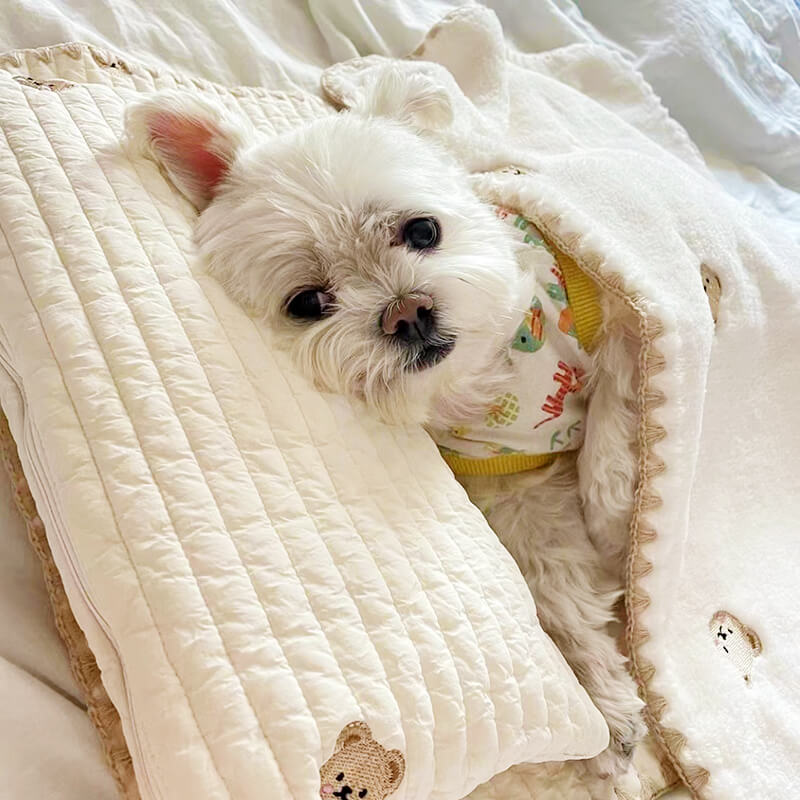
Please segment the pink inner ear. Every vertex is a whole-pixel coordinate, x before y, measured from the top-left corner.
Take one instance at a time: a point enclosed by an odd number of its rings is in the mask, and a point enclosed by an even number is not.
[[[220,133],[205,121],[166,113],[155,114],[149,122],[149,130],[154,144],[161,153],[166,163],[192,182],[195,188],[208,199],[213,195],[214,189],[223,178],[229,167],[229,162],[218,151],[220,142],[213,139]]]

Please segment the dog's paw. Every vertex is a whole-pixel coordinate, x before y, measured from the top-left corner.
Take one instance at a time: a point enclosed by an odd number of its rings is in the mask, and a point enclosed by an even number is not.
[[[613,775],[609,773],[617,768],[618,763],[611,760],[604,753],[599,756],[581,763],[582,768],[579,772],[582,791],[581,797],[587,796],[593,800],[646,800],[643,796],[643,788],[636,770],[630,763],[622,771]]]
[[[597,756],[591,759],[586,762],[588,771],[602,780],[615,780],[626,772],[630,765],[630,757],[619,751],[612,745]]]
[[[632,765],[632,759],[635,748],[647,733],[647,728],[641,713],[640,702],[631,709],[631,713],[610,722],[611,741],[607,749],[594,758],[587,761],[587,768],[601,779],[611,779],[614,784],[630,795],[630,791],[619,781],[632,783],[631,774],[635,776],[636,772]]]
[[[614,789],[617,800],[645,800],[645,793],[637,771],[631,764],[627,771],[622,775],[618,777],[614,783]]]
[[[629,763],[636,747],[644,738],[648,732],[647,726],[641,712],[641,701],[639,700],[635,708],[631,709],[631,713],[622,720],[611,726],[611,743],[608,749],[618,754]]]
[[[612,745],[596,757],[585,762],[586,772],[585,782],[593,800],[608,797],[614,800],[640,800],[642,795],[642,787],[637,770],[633,765],[629,756],[621,752]]]

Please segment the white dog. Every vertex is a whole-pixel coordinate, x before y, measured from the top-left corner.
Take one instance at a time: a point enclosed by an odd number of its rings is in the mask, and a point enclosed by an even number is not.
[[[471,190],[468,176],[426,132],[449,119],[448,99],[432,85],[389,72],[373,86],[361,108],[322,119],[284,136],[269,138],[197,100],[175,94],[161,95],[129,109],[128,132],[134,143],[145,147],[200,210],[196,240],[212,274],[218,277],[233,297],[279,332],[300,367],[321,389],[357,398],[388,422],[423,422],[436,437],[456,435],[476,422],[519,376],[508,351],[532,307],[537,279],[510,227]],[[594,774],[616,777],[627,770],[632,749],[643,734],[642,703],[609,628],[619,596],[636,475],[634,394],[638,379],[632,323],[622,302],[603,296],[600,343],[589,360],[587,375],[569,389],[586,433],[581,451],[562,454],[549,466],[508,475],[463,477],[462,481],[520,567],[534,595],[541,621],[610,725],[610,748],[590,763]],[[538,247],[535,259],[551,258]]]

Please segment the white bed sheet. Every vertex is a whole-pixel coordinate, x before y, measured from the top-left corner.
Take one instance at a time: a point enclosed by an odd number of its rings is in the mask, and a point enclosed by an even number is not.
[[[652,0],[646,4],[627,0],[545,0],[490,0],[512,45],[527,52],[585,41],[597,41],[619,49],[640,68],[675,118],[683,124],[702,149],[717,179],[741,201],[785,222],[800,239],[800,8],[791,0]],[[235,3],[206,0],[4,0],[0,6],[0,52],[77,40],[92,42],[140,61],[156,63],[227,84],[251,84],[316,91],[320,69],[328,64],[364,53],[401,55],[413,49],[429,27],[460,2],[438,0],[239,0]],[[0,480],[0,798],[112,798],[116,794],[51,622],[44,590],[4,476]]]
[[[721,183],[742,201],[792,225],[800,238],[800,7],[792,0],[654,0],[643,3],[632,0],[553,0],[487,0],[498,15],[511,42],[522,51],[535,51],[581,41],[596,41],[615,47],[632,59],[704,153]],[[293,85],[316,90],[319,69],[332,62],[371,52],[400,56],[414,48],[427,29],[449,9],[464,3],[452,0],[243,0],[224,3],[213,0],[6,0],[0,7],[0,50],[84,40],[228,84]]]
[[[30,545],[24,523],[14,503],[9,479],[0,466],[0,709],[0,799],[5,800],[27,800],[32,797],[44,800],[112,799],[116,793],[111,774],[105,764],[98,737],[88,716],[78,689],[72,678],[63,646],[54,625],[38,559]]]

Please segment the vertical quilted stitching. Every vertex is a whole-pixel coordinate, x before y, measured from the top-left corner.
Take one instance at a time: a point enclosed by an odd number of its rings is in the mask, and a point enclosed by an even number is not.
[[[467,724],[470,716],[474,715],[477,719],[481,719],[481,711],[470,706],[469,699],[463,692],[469,691],[469,684],[460,673],[459,666],[465,653],[459,653],[463,645],[460,632],[451,633],[445,619],[448,614],[448,602],[444,597],[440,603],[436,603],[433,598],[428,596],[426,599],[445,640],[445,645],[462,691],[461,699],[464,703],[466,720],[459,726],[459,734],[464,736],[463,750],[467,760],[467,765],[443,763],[441,758],[437,762],[437,767],[460,772],[464,771],[473,780],[473,766],[470,762],[474,743],[469,740],[470,726]],[[397,542],[401,550],[420,586],[430,586],[425,595],[436,595],[436,586],[441,577],[447,574],[434,548],[429,546],[423,558],[412,559],[402,538],[398,535]],[[477,634],[470,616],[464,612],[463,617],[467,619],[471,634],[467,647],[474,647],[474,658],[485,663],[483,653],[480,646],[481,639]],[[444,721],[444,726],[433,731],[435,746],[443,737],[452,741],[455,732],[452,722]],[[480,750],[481,754],[497,747],[496,730],[487,730],[483,729],[479,732],[489,740],[482,743]],[[458,610],[465,612],[465,605],[460,595],[458,584],[444,583],[441,588],[456,596]],[[351,506],[342,497],[334,479],[335,472],[329,471],[330,487],[345,510]],[[478,698],[479,703],[488,701],[494,718],[493,698],[490,692],[484,692],[489,686],[481,686]],[[373,504],[376,515],[382,519],[387,529],[391,529],[386,508]],[[440,576],[433,572],[426,575],[421,575],[428,561],[437,565],[441,571]],[[361,472],[357,459],[352,458],[349,453],[342,451],[342,455],[347,459],[351,468],[356,472]],[[307,418],[305,420],[309,438],[319,449],[325,444],[315,440],[313,429]],[[377,558],[377,553],[374,549],[371,554],[378,569],[382,571]],[[387,492],[392,492],[392,486],[387,486],[383,495],[385,500]],[[488,670],[479,677],[488,682]],[[360,527],[351,516],[354,528],[360,532]],[[447,784],[447,778],[440,773],[436,775]],[[420,564],[419,568],[412,567],[414,563]]]
[[[492,580],[494,576],[486,571],[484,566],[492,560],[471,560],[461,545],[457,524],[447,520],[442,526],[449,536],[451,544],[458,550],[460,558],[455,559],[453,568],[456,575],[461,570],[469,571],[473,580],[467,581],[467,585],[476,585],[481,588],[483,601],[492,612],[498,628],[508,633],[508,639],[503,638],[502,642],[507,646],[509,641],[516,641],[512,633],[516,627],[523,626],[527,638],[532,641],[534,631],[538,626],[538,621],[535,617],[529,620],[524,619],[524,612],[514,619],[509,617],[504,607],[494,608],[497,604],[494,599],[482,590],[487,580]],[[431,497],[428,488],[432,483],[422,480],[420,473],[421,469],[419,463],[411,464],[407,462],[406,468],[413,477],[419,494],[426,497],[432,508],[436,508],[435,498]],[[522,703],[524,722],[528,724],[534,719],[538,719],[540,713],[544,710],[548,727],[550,726],[549,715],[553,704],[544,705],[544,709],[538,703],[536,709],[527,703]],[[529,671],[526,675],[522,665],[525,660],[514,659],[508,653],[518,684],[524,688],[526,680],[537,679]],[[522,589],[523,604],[528,600],[527,587],[516,582],[509,588],[520,598],[519,589]],[[461,515],[457,514],[452,501],[450,501],[448,511],[451,518],[458,520]],[[537,693],[523,693],[521,697],[536,697]],[[484,549],[488,550],[488,542],[480,542]],[[566,701],[566,693],[562,693],[561,703]],[[554,686],[554,692],[559,694],[559,688]],[[490,558],[497,557],[495,552],[490,554]],[[510,555],[503,551],[503,555],[509,559]],[[438,509],[440,518],[442,511]]]
[[[374,560],[374,555],[368,546],[366,537],[361,533],[361,537],[365,547],[369,551]],[[473,633],[473,637],[475,641],[475,650],[480,656],[480,650],[478,646],[478,639]],[[450,726],[446,726],[446,732],[452,737],[452,729]],[[378,562],[374,561],[375,565],[379,572],[382,574],[382,571]],[[391,595],[391,590],[390,590],[388,581],[384,581],[385,586]],[[358,532],[359,526],[355,524],[355,521],[351,519],[350,521],[353,523],[354,527]],[[131,226],[135,229],[134,222],[129,219]],[[409,559],[406,560],[411,568],[411,563]],[[311,431],[309,426],[309,438],[311,438]],[[432,613],[436,614],[435,609],[431,608]],[[435,554],[431,551],[431,556],[435,558]],[[226,420],[226,425],[227,423],[230,431],[230,424]],[[297,480],[297,475],[293,475],[294,479]],[[236,534],[232,529],[232,536]],[[286,466],[288,471],[289,467],[287,462]],[[314,519],[310,514],[309,517],[310,519]],[[446,648],[443,652],[449,652]],[[231,435],[233,436],[233,432],[231,431]],[[469,752],[469,748],[467,748],[467,752]],[[388,526],[388,519],[387,524]],[[423,679],[424,681],[424,674]],[[138,231],[137,234],[138,237]],[[266,425],[266,419],[265,422]],[[413,567],[412,570],[413,573]],[[452,644],[451,647],[452,650]],[[487,672],[488,675],[488,669]],[[188,268],[188,263],[187,266]],[[224,416],[224,411],[223,414]],[[248,469],[249,471],[249,466]],[[252,473],[251,476],[252,478]],[[443,572],[444,574],[444,569]],[[402,619],[401,622],[402,624]],[[140,238],[141,241],[141,237]]]
[[[267,733],[262,719],[256,708],[255,704],[254,704],[251,699],[250,703],[252,708],[254,712],[259,719],[261,729],[264,734],[265,738],[269,741],[270,737]],[[158,371],[159,369],[159,359],[155,357],[151,350],[150,352],[148,346],[149,356]],[[235,525],[231,525],[230,522],[227,526],[231,533],[232,540],[233,540],[235,546],[235,541],[236,537],[235,532]],[[235,659],[231,655],[231,651],[225,643],[224,646],[228,655],[229,660],[235,665]],[[241,554],[237,548],[237,555],[242,565],[247,572],[246,565],[244,559],[242,559]],[[177,410],[173,403],[173,411],[175,412],[175,416],[180,422],[180,415]],[[221,504],[219,499],[215,499],[215,504],[217,508],[221,510]],[[257,593],[255,586],[252,580],[252,576],[249,576],[253,590]],[[206,479],[206,484],[213,497],[214,493]],[[223,632],[220,630],[219,634],[224,644],[225,639]],[[391,589],[389,589],[389,583],[385,581],[386,587],[391,596]],[[249,695],[248,694],[246,686],[242,684],[245,695]],[[183,428],[183,433],[187,438],[187,442],[189,441],[187,432]],[[164,383],[163,376],[159,374],[159,378],[163,384]],[[113,256],[109,260],[113,267],[114,261]],[[120,290],[123,296],[125,295],[125,291],[120,286]],[[197,453],[193,451],[193,455],[196,460],[197,457]],[[209,606],[209,611],[212,611],[207,600],[205,605]],[[179,529],[173,521],[173,526],[177,530]],[[136,313],[132,308],[132,312],[135,319]],[[158,484],[158,479],[154,475],[154,479]],[[448,652],[446,647],[443,652]],[[82,202],[79,196],[78,198],[79,202]],[[167,506],[167,502],[165,499],[165,507]],[[169,395],[169,391],[167,389],[167,395]],[[140,321],[139,326],[143,325]],[[145,345],[147,348],[147,344],[145,341]],[[401,625],[402,623],[402,619],[400,619]],[[196,572],[195,575],[196,578]]]
[[[165,657],[177,676],[177,671],[170,657],[164,635],[158,623],[158,617],[154,612],[145,594],[143,595],[153,626],[159,637]],[[212,761],[214,757],[211,749],[194,712],[193,703],[186,689],[182,686],[183,693],[186,699],[187,705],[191,712],[199,735]],[[102,472],[99,466],[94,451],[90,448],[97,475],[113,515],[113,507]],[[61,373],[65,393],[69,398],[76,417],[80,424],[81,417],[79,413],[68,384]],[[141,581],[136,566],[136,561],[129,549],[124,537],[120,535],[120,541],[125,549],[132,567],[137,573],[137,580],[141,586]],[[15,259],[15,267],[19,275],[20,282],[24,286],[32,307],[37,307],[30,293],[26,280]],[[0,126],[3,133],[3,140],[6,146],[11,150],[4,127]],[[92,440],[81,423],[81,428],[88,445]],[[52,343],[47,336],[48,347],[57,361]],[[2,231],[6,241],[10,241],[7,232],[3,227]],[[121,532],[121,526],[117,522],[117,530]],[[9,251],[14,253],[14,248],[9,245]],[[221,774],[217,768],[217,773],[224,782]],[[46,328],[43,323],[42,330],[46,332]]]
[[[403,489],[413,493],[400,529],[392,536],[392,521],[400,519],[403,494],[392,485],[394,462],[384,463],[383,470],[360,466],[362,454],[366,463],[380,465],[378,441],[402,454],[407,445],[397,446],[391,434],[361,431],[347,414],[342,432],[355,437],[352,448],[345,438],[332,451],[330,442],[317,437],[317,417],[335,425],[328,400],[324,402],[300,383],[283,379],[283,365],[268,355],[256,376],[252,369],[254,352],[270,353],[249,334],[242,339],[241,317],[208,279],[199,279],[216,312],[225,341],[205,336],[198,326],[207,311],[198,309],[196,316],[188,301],[198,295],[185,258],[185,205],[176,207],[173,199],[148,194],[147,203],[156,206],[159,219],[142,215],[114,163],[97,158],[112,193],[124,202],[116,203],[112,198],[107,215],[96,202],[102,195],[89,171],[77,173],[74,133],[53,130],[54,137],[63,147],[72,139],[63,168],[72,170],[72,189],[83,207],[83,217],[92,220],[100,238],[89,248],[88,260],[99,245],[114,265],[118,287],[104,298],[82,266],[74,273],[81,291],[93,291],[91,303],[83,304],[100,331],[110,330],[105,316],[115,308],[114,296],[122,294],[131,318],[138,321],[139,339],[134,335],[125,346],[143,352],[156,382],[153,385],[169,404],[163,406],[180,435],[174,442],[192,463],[175,458],[176,476],[164,473],[164,453],[157,454],[162,463],[150,481],[162,481],[158,488],[165,503],[175,503],[174,481],[185,473],[194,482],[201,479],[220,522],[234,539],[239,567],[248,573],[251,591],[261,608],[294,608],[281,603],[273,590],[264,595],[262,589],[279,586],[250,569],[257,539],[253,524],[259,519],[279,548],[292,548],[296,557],[287,566],[306,595],[305,605],[319,613],[308,592],[334,587],[350,605],[341,619],[356,620],[358,629],[348,638],[335,619],[326,619],[324,635],[329,640],[362,642],[378,653],[378,670],[357,670],[357,662],[336,657],[336,685],[328,687],[339,695],[329,695],[326,713],[322,694],[315,695],[324,716],[314,715],[324,736],[339,730],[342,721],[330,697],[337,696],[347,704],[341,691],[369,699],[362,707],[368,715],[381,709],[389,714],[380,724],[394,737],[400,723],[405,731],[408,762],[412,766],[397,798],[453,797],[441,780],[427,790],[420,768],[433,755],[422,752],[433,731],[432,705],[455,702],[455,708],[473,696],[479,703],[471,712],[467,705],[463,722],[469,735],[459,747],[436,747],[436,760],[458,764],[464,757],[472,759],[487,740],[473,725],[482,719],[481,705],[499,734],[506,725],[511,738],[500,749],[510,746],[516,723],[523,745],[520,758],[555,733],[564,738],[564,727],[576,726],[579,718],[596,727],[596,718],[587,717],[589,706],[557,679],[534,686],[540,673],[564,674],[551,648],[522,643],[532,609],[518,575],[509,580],[508,561],[498,560],[500,546],[485,534],[478,517],[444,477],[445,471],[428,470]],[[279,131],[315,114],[314,103],[298,103],[295,97],[273,98],[274,118],[264,113],[264,92],[247,89],[230,94],[225,102],[253,119],[262,129]],[[111,96],[98,89],[90,95],[102,120],[87,108],[85,95],[80,90],[64,104],[90,152],[107,139],[106,129],[120,130],[110,117],[117,117],[118,105],[97,101]],[[179,85],[173,76],[142,72],[109,79],[103,70],[96,70],[103,80],[121,88]],[[246,393],[249,407],[259,407],[246,425],[236,416],[236,398],[231,390],[243,372],[257,393]],[[202,555],[193,528],[186,527],[186,516],[178,505],[179,518],[166,528],[169,542],[172,536],[181,536],[196,556]],[[50,305],[50,293],[42,294],[40,285],[30,294],[40,304],[42,328],[66,319],[62,310]],[[315,425],[287,414],[276,404],[276,377],[299,413],[314,416]],[[308,579],[294,561],[306,565],[311,552],[324,552],[327,573]],[[81,226],[53,242],[61,241],[62,259],[71,270],[75,264],[74,242],[79,241]],[[247,499],[247,511],[237,509],[239,488],[229,500],[219,494],[224,485],[246,487],[258,502],[257,511]],[[44,160],[27,161],[46,206],[52,212],[51,188],[37,181],[45,173]],[[198,414],[203,414],[210,434],[220,438],[223,449],[217,456],[208,451],[206,437],[198,439]],[[195,404],[186,403],[185,387],[174,383],[177,375],[197,375],[192,379],[201,393]],[[119,227],[119,206],[126,206],[129,229],[140,243],[141,253],[130,259],[130,234]],[[254,452],[256,423],[272,429],[267,451]],[[225,348],[235,348],[240,363],[222,370],[215,360]],[[176,322],[183,331],[174,342],[178,346],[172,356],[166,353],[156,336],[172,337]],[[391,708],[372,692],[384,680],[398,700]],[[476,781],[485,778],[485,752],[466,766]],[[443,673],[419,662],[438,652],[451,666]],[[288,675],[297,682],[303,675],[301,642]],[[126,240],[128,264],[117,256],[117,241],[108,238],[105,229]],[[159,284],[147,288],[137,282],[143,262]],[[119,402],[131,393],[129,376],[117,373]],[[42,126],[51,125],[54,118],[43,98],[35,100],[42,113]],[[354,493],[345,479],[346,473],[367,491],[380,493],[364,497]],[[214,626],[221,641],[230,634],[236,640],[228,620]],[[52,348],[55,361],[65,359],[61,332]],[[109,339],[104,359],[118,355],[120,340]],[[199,686],[182,686],[192,703],[200,701]],[[192,580],[211,589],[210,572],[194,574]],[[553,706],[565,706],[552,721],[561,731],[547,731]],[[165,622],[169,617],[161,602],[149,613]],[[85,416],[87,397],[78,396],[74,405],[79,416]],[[210,746],[227,760],[223,744],[216,734]],[[242,693],[246,692],[247,670],[236,670]],[[157,441],[139,439],[139,449],[151,452]],[[541,668],[528,669],[525,660],[535,652]],[[288,485],[297,493],[295,501],[281,503]],[[195,84],[201,90],[227,94],[201,80]],[[496,710],[504,707],[521,716],[518,723]],[[68,358],[69,384],[80,387]],[[512,692],[508,697],[497,697],[504,680]],[[397,659],[397,653],[413,654],[413,665]],[[271,388],[264,382],[264,371],[275,370]],[[125,316],[118,335],[131,338]],[[93,452],[99,472],[108,458]],[[477,543],[466,538],[465,525],[476,533]],[[148,193],[158,185],[141,176]],[[544,641],[539,629],[530,631],[536,643]],[[132,520],[123,518],[116,523],[121,532]],[[116,506],[113,481],[108,505]],[[497,572],[504,576],[499,585],[492,585]],[[264,464],[274,477],[264,481]],[[153,576],[138,577],[143,588]],[[141,557],[128,550],[128,563]],[[464,559],[479,558],[479,563],[463,565]],[[84,439],[92,439],[92,428],[84,429]],[[183,655],[174,673],[183,673]],[[317,449],[308,450],[309,440],[316,439]],[[107,364],[106,371],[119,367],[116,362]],[[169,302],[153,317],[159,303]],[[17,152],[17,162],[23,162],[23,150]],[[229,337],[229,330],[237,329],[237,338]],[[313,659],[316,654],[306,648],[305,654]],[[319,751],[309,755],[322,761]],[[395,650],[403,640],[406,650]],[[428,479],[439,491],[430,491]],[[231,651],[225,657],[232,667]]]
[[[214,614],[198,581],[198,577],[191,562],[191,559],[185,548],[183,539],[178,534],[179,527],[175,523],[172,510],[172,503],[168,500],[163,487],[158,479],[152,469],[150,462],[146,461],[147,468],[149,472],[154,485],[158,491],[164,511],[169,519],[172,537],[177,542],[191,572],[193,579],[197,584],[207,611],[213,620]],[[97,346],[98,352],[102,353],[106,368],[111,376],[114,374],[107,356],[105,354],[105,349],[101,343],[101,339],[94,330],[94,328],[89,311],[89,304],[84,300],[83,305],[87,312],[87,321],[92,329]],[[270,738],[264,728],[259,716],[255,710],[253,703],[244,685],[242,675],[233,670],[233,674],[239,683],[250,707],[257,720],[265,741],[269,742]],[[233,665],[232,657],[219,626],[215,623],[220,642],[226,653],[228,661]],[[127,408],[126,400],[120,394],[120,399],[122,403],[126,408],[126,413],[131,422],[133,430],[136,431],[137,426],[134,421],[135,417]],[[137,431],[136,433],[137,440],[141,449],[145,452],[147,452]],[[286,792],[290,791],[285,777],[281,778]],[[78,297],[82,296],[81,293],[73,281],[73,287]],[[42,208],[39,209],[42,218],[46,220],[47,217]],[[273,762],[278,770],[278,775],[280,775],[280,766],[277,762]],[[57,151],[53,147],[53,152],[58,160]],[[69,274],[69,269],[65,265],[67,274]],[[31,108],[32,113],[36,116],[36,112]],[[29,186],[31,181],[26,176]],[[30,194],[35,195],[33,188]],[[118,386],[115,382],[113,385]]]
[[[258,491],[252,468],[241,448],[229,419],[223,407],[220,397],[213,392],[219,391],[219,387],[215,387],[210,375],[200,359],[198,353],[193,354],[198,367],[203,372],[209,390],[215,400],[215,404],[227,428],[227,433],[236,445],[237,451],[250,484],[257,495],[261,505],[264,521],[269,524],[268,514],[263,497]],[[192,341],[192,347],[202,346],[192,339],[186,325],[175,307],[168,288],[162,280],[139,230],[138,226],[126,211],[114,185],[100,163],[99,167],[108,183],[110,189],[118,201],[132,231],[136,237],[164,293],[187,341]],[[240,562],[250,576],[251,584],[265,614],[269,620],[269,605],[264,601],[263,593],[258,587],[253,577],[249,572],[246,561],[239,555]],[[283,548],[294,572],[299,585],[303,589],[302,579],[285,540],[279,539],[278,546]],[[179,248],[172,232],[170,232],[175,249],[173,254],[178,260],[183,260],[188,274],[191,269],[185,253]],[[235,541],[238,534],[236,528],[228,521],[227,526],[231,533],[231,537]],[[85,134],[76,121],[76,129],[86,142],[87,148],[91,148]],[[104,113],[95,99],[95,107],[102,118],[108,123]],[[341,667],[335,654],[331,648],[331,654],[335,661],[341,675]],[[306,600],[310,607],[313,606],[310,596],[306,590]],[[75,122],[73,114],[65,103],[65,108]],[[301,668],[299,664],[294,664],[292,669],[296,671]],[[160,221],[166,225],[159,210]],[[291,664],[291,660],[284,652],[287,662]],[[158,210],[157,203],[152,206]],[[357,700],[353,698],[358,710]],[[326,642],[330,649],[330,641]],[[325,632],[320,629],[323,636]],[[303,509],[306,514],[308,509]],[[274,623],[270,622],[271,628]]]
[[[244,455],[241,451],[241,442],[238,445],[240,454],[242,455],[244,465],[255,489],[255,481],[253,472]],[[184,260],[187,270],[189,270],[189,264],[184,253],[179,249],[173,237],[173,243],[175,244],[176,250],[175,255],[179,258]],[[351,663],[349,669],[346,670],[348,674],[350,682],[357,681],[358,671],[353,671],[353,666]],[[235,434],[227,417],[220,404],[220,410],[224,417],[230,434],[232,438],[236,439]],[[307,517],[314,525],[314,519],[313,514],[310,514],[308,509],[304,506],[302,509],[304,516]],[[297,476],[291,472],[288,462],[284,458],[283,464],[288,474],[292,474],[293,480],[297,481]],[[332,557],[330,563],[332,569],[336,571],[340,571],[340,568]],[[362,621],[362,625],[365,631],[367,626],[363,624],[363,611],[357,610]],[[264,504],[263,496],[260,495],[263,510],[266,516],[266,508]],[[209,388],[213,389],[215,388],[212,384],[210,376],[206,375],[209,382]],[[136,226],[129,216],[129,223],[135,231]],[[388,675],[385,664],[383,668],[384,676],[385,674],[388,680]],[[268,417],[265,415],[263,419],[263,423],[266,427]],[[236,532],[231,528],[231,535],[235,537]],[[388,583],[384,582],[386,586],[387,592],[390,592]],[[228,340],[232,349],[234,347],[233,343]],[[195,342],[195,347],[199,347],[199,344]],[[317,529],[317,535],[320,535],[318,527]],[[366,539],[363,536],[364,541],[366,547]],[[317,609],[318,614],[322,609]],[[202,367],[202,365],[198,360],[198,364]],[[380,655],[376,650],[376,655],[380,656]],[[363,661],[360,662],[363,669]],[[189,337],[188,331],[186,333],[187,337]],[[222,330],[223,334],[225,333],[224,328]],[[160,209],[157,213],[161,214]],[[172,231],[169,232],[174,236]],[[141,240],[141,236],[139,236],[140,242]],[[324,543],[324,539],[322,539],[323,545]],[[166,286],[164,291],[167,291]],[[219,391],[218,386],[216,391]],[[344,576],[341,577],[344,581]],[[398,618],[401,623],[403,622]],[[396,684],[396,681],[392,682]],[[295,571],[297,572],[296,566]],[[112,188],[112,190],[117,191]],[[155,205],[156,209],[157,205]],[[142,244],[143,248],[144,244]],[[299,572],[298,577],[299,579]]]
[[[225,515],[223,503],[216,495],[215,491],[208,479],[208,474],[207,470],[201,466],[199,453],[191,443],[192,438],[181,420],[181,414],[170,396],[170,391],[167,383],[164,378],[160,364],[160,359],[153,352],[145,339],[142,339],[143,344],[147,348],[148,354],[158,373],[158,377],[165,390],[167,396],[170,400],[175,417],[181,425],[181,429],[197,466],[203,477],[205,484],[226,527],[231,533],[231,538],[238,561],[247,577],[251,588],[255,594],[260,600],[260,593],[256,586],[253,576],[248,567],[247,561],[243,558],[240,547],[237,543],[237,538],[236,534],[237,524],[235,520],[231,519],[225,519]],[[250,696],[247,686],[240,676],[240,680],[243,691],[249,702],[253,712],[259,721],[260,727],[265,739],[269,742],[274,739],[268,732],[263,718],[258,706]],[[241,667],[236,670],[236,664],[237,660],[228,644],[225,643],[225,635],[223,629],[217,624],[218,632],[226,652],[228,659],[234,667],[238,675],[242,675]],[[222,414],[224,422],[228,427],[228,433],[233,439],[233,434],[230,425],[218,402],[215,404]],[[286,659],[286,654],[282,647],[280,637],[272,635],[284,659]],[[131,303],[126,297],[126,302],[131,311],[134,320],[137,320],[137,313],[131,305]],[[303,586],[287,549],[287,554],[294,570],[299,585]],[[269,616],[266,612],[266,605],[261,601],[261,607],[264,611],[270,628],[273,623],[269,620]],[[186,329],[176,313],[175,318],[178,322],[184,335],[186,335]],[[245,463],[246,474],[251,484],[254,486],[252,475]],[[176,532],[176,539],[180,542],[180,537],[178,536],[179,526],[173,521],[173,527]],[[126,291],[123,286],[118,284],[120,293],[124,299],[126,296]],[[266,510],[263,505],[263,500],[260,506],[264,512],[265,522],[269,525],[269,521],[266,517]],[[202,366],[194,353],[189,357],[198,362],[197,363],[202,370]],[[206,604],[213,619],[214,613],[212,608],[207,600]],[[131,221],[132,229],[139,241],[141,240]],[[83,202],[76,190],[76,197],[81,205],[83,207]],[[108,259],[113,271],[114,260],[113,256]],[[146,323],[138,319],[138,326],[144,328]],[[169,294],[165,289],[165,296],[169,302]],[[153,478],[158,485],[159,481],[154,473]],[[190,567],[195,575],[197,581],[197,574],[192,566]],[[298,683],[298,688],[302,695],[302,686]],[[285,544],[278,540],[279,546],[284,546],[285,550]],[[165,506],[169,514],[168,504],[165,499]],[[296,680],[296,675],[291,671],[291,676]],[[215,398],[213,392],[209,392],[210,397]],[[66,171],[66,166],[62,160],[62,165]],[[209,376],[204,372],[207,381]],[[191,564],[191,558],[186,555]],[[237,454],[241,457],[241,451]],[[275,750],[275,744],[271,745]],[[83,209],[86,215],[86,208]],[[102,248],[102,243],[98,242]],[[279,752],[281,747],[277,747]]]

